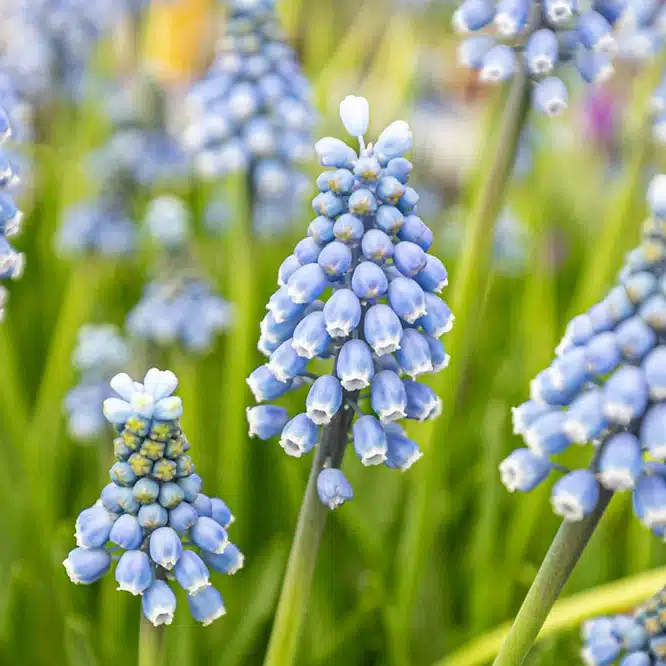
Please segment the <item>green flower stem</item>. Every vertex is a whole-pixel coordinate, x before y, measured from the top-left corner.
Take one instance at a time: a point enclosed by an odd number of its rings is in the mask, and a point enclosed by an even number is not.
[[[163,651],[162,647],[164,634],[163,627],[154,627],[142,614],[140,622],[138,657],[137,666],[160,666],[163,662]]]
[[[300,636],[312,586],[319,546],[330,509],[319,500],[316,485],[318,475],[324,467],[339,467],[344,454],[353,417],[353,409],[348,408],[340,410],[325,429],[320,443],[317,448],[307,485],[289,558],[266,656],[263,666],[291,666],[296,658]]]
[[[519,666],[523,664],[552,608],[578,561],[600,520],[612,496],[610,491],[602,489],[598,504],[594,512],[581,521],[575,523],[564,521],[558,531],[551,545],[514,622],[494,662],[494,666]]]
[[[488,169],[480,187],[473,213],[469,221],[467,238],[455,267],[451,305],[456,317],[456,325],[446,341],[452,358],[451,367],[439,376],[433,386],[442,398],[443,412],[435,427],[429,424],[417,430],[415,437],[424,442],[430,441],[423,467],[413,475],[414,492],[407,506],[403,522],[405,526],[398,546],[397,567],[401,574],[398,580],[392,612],[391,634],[395,637],[395,645],[406,644],[411,634],[412,618],[419,588],[419,578],[423,571],[436,528],[431,511],[436,491],[444,470],[448,469],[447,458],[451,449],[449,428],[455,409],[456,393],[462,383],[465,365],[464,356],[473,342],[474,322],[490,271],[489,267],[495,221],[503,206],[517,151],[520,137],[527,118],[530,105],[530,87],[525,72],[521,69],[514,78],[497,131],[497,137],[489,152]],[[393,649],[393,664],[409,663]]]

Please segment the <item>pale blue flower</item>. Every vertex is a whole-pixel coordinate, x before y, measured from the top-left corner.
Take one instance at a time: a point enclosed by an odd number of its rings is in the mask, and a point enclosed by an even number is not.
[[[580,520],[594,510],[602,487],[610,492],[632,491],[635,515],[661,539],[666,535],[666,487],[661,464],[666,458],[666,348],[663,343],[663,328],[666,324],[666,304],[661,293],[666,269],[661,253],[652,250],[665,242],[666,198],[663,191],[664,176],[658,176],[649,184],[648,199],[651,215],[645,227],[643,244],[629,254],[615,285],[603,300],[570,321],[550,366],[538,374],[531,384],[531,400],[514,410],[514,431],[523,437],[528,447],[544,464],[539,467],[523,453],[513,453],[500,466],[503,480],[510,490],[533,488],[532,482],[515,483],[513,471],[520,464],[540,483],[544,478],[535,473],[535,469],[567,471],[556,459],[573,444],[594,444],[588,468],[569,471],[553,488],[553,504],[555,511],[569,520]],[[590,646],[591,663],[599,663],[594,651],[602,647]]]
[[[173,579],[187,592],[190,609],[195,619],[206,625],[225,613],[219,594],[212,585],[206,562],[224,554],[228,544],[227,529],[234,517],[225,503],[218,498],[209,498],[201,493],[202,483],[187,452],[191,446],[180,429],[178,420],[182,411],[180,399],[172,395],[177,386],[177,379],[173,373],[152,368],[145,376],[142,383],[134,381],[124,373],[114,376],[111,385],[117,396],[106,400],[103,413],[119,432],[114,444],[116,461],[110,472],[112,482],[104,488],[97,503],[80,514],[76,522],[77,546],[63,563],[72,582],[87,584],[96,582],[110,569],[113,558],[118,560],[115,572],[118,588],[142,597],[143,614],[155,626],[172,623],[177,599],[164,579]],[[225,567],[218,563],[214,569],[232,573],[243,565],[243,557],[234,545]]]
[[[383,130],[374,144],[365,143],[369,112],[366,99],[348,97],[341,106],[341,117],[348,132],[359,140],[359,153],[339,139],[326,137],[315,145],[322,165],[332,168],[317,179],[318,194],[311,203],[316,216],[308,228],[308,236],[299,242],[278,270],[278,290],[270,297],[257,348],[269,358],[247,378],[257,402],[271,401],[304,384],[311,384],[303,413],[284,423],[285,413],[280,407],[248,409],[249,432],[263,438],[281,427],[280,444],[288,455],[302,458],[323,442],[320,428],[335,428],[340,421],[350,430],[352,446],[363,465],[405,470],[422,456],[418,446],[394,422],[404,418],[422,421],[438,417],[442,403],[431,388],[412,379],[445,368],[449,359],[440,337],[452,328],[454,316],[438,295],[448,283],[447,270],[439,259],[428,253],[434,236],[418,215],[418,194],[407,184],[412,165],[403,155],[412,148],[412,132],[405,121],[395,121]],[[338,469],[332,451],[327,451],[317,486],[321,501],[332,509],[354,496],[348,482]],[[320,376],[309,371],[310,362],[317,362],[316,370],[327,368]]]

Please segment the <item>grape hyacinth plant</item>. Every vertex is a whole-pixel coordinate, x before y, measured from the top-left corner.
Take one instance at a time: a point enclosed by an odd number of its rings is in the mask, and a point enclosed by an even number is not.
[[[78,98],[93,54],[101,39],[115,27],[127,8],[118,6],[124,4],[109,0],[98,0],[93,3],[81,0],[7,0],[0,9],[3,29],[0,39],[0,68],[15,80],[23,95],[41,105],[54,97]]]
[[[418,194],[407,184],[413,166],[404,156],[412,147],[411,130],[405,121],[392,122],[372,145],[364,143],[369,121],[369,104],[365,98],[349,96],[340,104],[340,115],[347,132],[359,141],[359,153],[338,138],[325,137],[314,146],[325,171],[316,179],[320,192],[311,203],[317,216],[309,225],[307,235],[281,265],[278,275],[279,289],[270,297],[257,348],[269,359],[249,376],[248,383],[258,403],[270,402],[306,383],[309,387],[304,411],[291,419],[285,408],[267,403],[247,409],[250,434],[266,440],[277,436],[287,456],[301,457],[316,449],[314,460],[285,579],[266,663],[288,666],[293,661],[319,543],[327,513],[353,497],[353,489],[339,467],[349,440],[361,465],[406,470],[423,454],[398,423],[405,418],[420,421],[437,418],[442,404],[433,390],[417,378],[446,368],[449,358],[440,339],[453,325],[453,314],[439,295],[447,283],[447,272],[442,262],[429,252],[434,235],[417,214]]]
[[[67,393],[64,403],[68,418],[68,432],[74,440],[86,442],[99,436],[104,432],[107,422],[103,413],[103,404],[106,399],[112,397],[114,392],[109,386],[109,380],[129,362],[130,351],[126,342],[120,335],[116,327],[108,324],[95,325],[86,324],[79,330],[76,348],[73,353],[72,362],[80,376],[78,384]]]
[[[527,447],[515,451],[499,465],[503,481],[509,490],[528,492],[540,484],[553,472],[564,471],[564,475],[555,483],[552,494],[553,510],[567,520],[578,521],[595,511],[602,487],[611,492],[632,491],[634,510],[638,518],[660,538],[666,536],[666,411],[666,346],[663,341],[666,328],[666,176],[656,176],[647,190],[652,215],[646,224],[642,244],[628,255],[617,284],[602,301],[570,322],[553,363],[532,381],[531,400],[514,409],[514,430],[523,437]],[[568,471],[556,461],[572,444],[583,445],[594,444],[590,467]]]
[[[206,626],[225,614],[222,597],[210,581],[210,570],[233,575],[243,564],[243,556],[235,545],[229,542],[227,530],[234,519],[225,502],[202,493],[202,481],[189,454],[190,445],[179,425],[182,408],[181,399],[172,395],[179,381],[172,372],[153,368],[146,373],[143,383],[135,382],[125,373],[117,374],[109,383],[118,396],[107,399],[104,404],[104,416],[119,431],[114,443],[115,462],[110,471],[111,482],[102,490],[100,498],[93,506],[82,511],[76,522],[76,548],[70,552],[63,564],[72,583],[88,585],[99,581],[115,563],[115,577],[119,589],[141,597],[144,617],[155,626],[171,624],[176,608],[176,598],[168,583],[175,581],[186,591],[189,608],[194,619]]]
[[[666,588],[664,588],[638,607],[630,614],[597,617],[584,622],[581,632],[584,646],[581,652],[582,661],[588,666],[610,666],[614,664],[621,666],[662,666],[666,661]]]
[[[417,377],[445,369],[449,359],[440,338],[453,326],[453,315],[439,295],[447,283],[447,272],[441,261],[428,252],[434,235],[417,214],[418,194],[407,184],[412,165],[402,156],[412,148],[411,132],[405,121],[396,121],[383,131],[374,146],[363,143],[368,121],[368,103],[364,98],[348,97],[341,105],[341,117],[348,132],[360,140],[360,155],[340,140],[328,136],[317,143],[316,149],[323,166],[334,167],[316,179],[320,192],[312,202],[317,217],[309,224],[308,234],[281,265],[278,278],[279,290],[270,298],[258,346],[269,360],[250,375],[248,382],[258,402],[271,401],[303,383],[311,383],[304,412],[290,420],[284,408],[265,404],[247,410],[251,434],[265,439],[280,435],[280,445],[289,456],[300,457],[310,452],[320,440],[320,429],[351,428],[353,448],[362,465],[406,470],[422,456],[418,445],[408,438],[398,422],[406,418],[421,421],[437,417],[441,405],[438,396]],[[333,509],[352,497],[352,490],[341,472],[333,464],[320,472],[317,483],[321,501]],[[317,358],[333,364],[328,374],[314,375],[306,367]],[[333,461],[343,452],[333,449],[325,453]],[[335,446],[346,446],[346,432]]]
[[[582,78],[589,83],[604,83],[614,72],[613,59],[619,49],[613,27],[623,22],[640,27],[644,23],[656,20],[657,8],[647,17],[643,17],[628,0],[594,2],[592,8],[586,10],[573,0],[545,0],[539,3],[531,3],[527,0],[463,0],[453,15],[453,25],[458,32],[471,35],[460,44],[458,57],[461,64],[477,71],[481,82],[500,83],[512,78],[519,69],[523,69],[534,85],[532,93],[532,105],[538,111],[549,116],[557,115],[567,108],[568,94],[566,84],[556,74],[566,65],[572,63]]]
[[[136,339],[164,346],[179,343],[190,352],[201,353],[210,349],[217,335],[228,328],[232,324],[233,308],[229,303],[215,293],[211,285],[201,276],[198,264],[191,255],[191,223],[189,210],[181,199],[172,195],[164,195],[153,200],[148,207],[145,222],[146,232],[159,247],[159,255],[154,265],[157,275],[145,288],[141,299],[128,315],[126,322],[127,331]]]
[[[216,59],[204,78],[193,86],[187,97],[187,124],[183,137],[184,146],[193,157],[196,171],[203,177],[209,179],[235,172],[246,172],[249,178],[255,230],[266,234],[282,229],[295,213],[307,186],[307,179],[298,169],[299,164],[310,158],[314,115],[310,100],[310,84],[301,72],[294,51],[284,40],[275,9],[275,0],[231,0],[225,34],[219,42]]]
[[[513,410],[514,431],[525,439],[526,447],[514,450],[500,465],[501,479],[509,491],[529,492],[555,473],[563,474],[553,485],[551,500],[554,512],[564,519],[495,662],[495,666],[522,664],[551,608],[577,562],[614,493],[631,490],[635,516],[659,538],[666,538],[666,344],[666,175],[654,176],[646,192],[651,215],[644,226],[642,243],[628,255],[617,282],[603,300],[569,322],[554,361],[532,381],[529,400]],[[570,446],[591,444],[589,465],[570,470],[564,463]]]
[[[65,210],[62,223],[56,234],[55,243],[57,252],[66,257],[90,254],[111,257],[124,257],[135,253],[139,243],[138,229],[133,210],[135,199],[140,189],[161,186],[184,179],[188,170],[186,157],[177,141],[169,135],[166,125],[166,101],[154,82],[142,76],[133,80],[106,84],[104,91],[111,132],[104,144],[88,156],[90,171],[95,178],[99,194],[72,205]]]
[[[0,279],[19,279],[23,272],[25,261],[24,255],[13,248],[8,239],[19,234],[23,213],[17,208],[12,195],[12,189],[19,183],[19,178],[14,166],[3,150],[0,150]],[[0,146],[11,136],[10,120],[4,110],[0,108]],[[4,316],[6,303],[8,296],[8,290],[0,285],[0,321]]]

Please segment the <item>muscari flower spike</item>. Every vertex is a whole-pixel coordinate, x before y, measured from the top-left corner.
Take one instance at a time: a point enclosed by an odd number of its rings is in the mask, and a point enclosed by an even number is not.
[[[213,287],[199,273],[196,263],[190,255],[190,213],[183,200],[168,194],[153,200],[149,205],[145,221],[145,227],[149,235],[164,252],[157,262],[161,275],[148,283],[140,300],[127,317],[126,328],[136,338],[165,346],[180,343],[190,352],[205,352],[211,347],[216,336],[231,325],[233,317],[233,307],[213,291]]]
[[[72,362],[80,377],[77,385],[69,391],[65,398],[64,404],[68,417],[68,430],[71,437],[79,441],[88,441],[102,434],[107,423],[103,413],[103,402],[115,394],[108,383],[112,376],[129,362],[129,348],[115,326],[107,324],[97,325],[86,324],[79,330],[77,344],[72,357]]]
[[[463,0],[454,14],[453,25],[458,32],[471,35],[460,44],[458,57],[461,64],[477,71],[481,82],[500,83],[512,78],[518,69],[523,67],[533,84],[532,101],[534,108],[549,116],[557,115],[567,108],[568,92],[563,80],[556,75],[567,65],[573,65],[584,81],[591,83],[602,83],[614,74],[613,60],[617,55],[637,58],[652,55],[666,36],[664,17],[666,13],[657,0],[635,2],[631,0],[594,0],[590,8],[584,7],[575,0],[547,0],[534,4],[526,0]]]
[[[254,205],[254,225],[259,232],[270,232],[283,228],[302,199],[307,179],[298,170],[298,164],[310,158],[314,115],[310,99],[310,85],[302,73],[293,50],[283,39],[273,0],[231,0],[226,32],[218,45],[218,54],[205,78],[194,85],[187,98],[187,125],[183,138],[184,146],[193,157],[197,173],[206,178],[218,177],[233,172],[246,171],[250,175]]]
[[[5,280],[10,279],[15,280],[21,277],[25,262],[25,257],[10,244],[9,239],[19,233],[23,214],[17,207],[12,195],[12,190],[20,181],[15,167],[2,148],[0,148],[0,279]],[[0,147],[11,135],[10,121],[4,110],[0,108]],[[4,317],[5,305],[9,293],[5,287],[0,286],[0,320]]]
[[[447,283],[447,271],[439,259],[428,253],[434,234],[417,215],[418,194],[407,184],[412,165],[404,156],[412,146],[411,128],[403,121],[392,122],[380,135],[375,145],[366,145],[363,136],[368,128],[369,110],[367,99],[349,96],[340,104],[340,114],[347,132],[360,141],[360,154],[339,139],[326,137],[314,146],[323,165],[329,168],[316,179],[320,192],[312,202],[317,217],[309,224],[308,234],[279,268],[278,288],[269,301],[257,348],[269,359],[249,376],[248,383],[258,403],[270,402],[304,383],[310,384],[305,411],[290,419],[284,407],[261,405],[247,409],[250,434],[266,440],[277,435],[286,454],[299,458],[313,449],[319,440],[321,427],[357,415],[351,428],[354,451],[364,466],[380,464],[405,471],[423,454],[398,423],[403,417],[421,421],[438,416],[442,402],[429,386],[417,381],[417,377],[444,369],[449,361],[440,337],[452,328],[453,315],[439,295]],[[333,465],[319,473],[317,487],[321,501],[332,509],[353,496],[352,488],[341,471]],[[314,375],[307,371],[308,363],[322,359],[332,365],[328,374]]]
[[[663,666],[666,662],[666,587],[635,609],[632,614],[596,617],[586,621],[582,626],[581,633],[583,644],[581,655],[583,662],[588,666],[609,666],[617,664],[621,666]]]
[[[118,589],[142,597],[143,614],[154,625],[171,624],[176,608],[176,598],[168,583],[175,581],[187,592],[190,611],[197,622],[208,625],[225,613],[222,597],[210,581],[210,570],[233,575],[243,564],[243,555],[228,539],[227,530],[234,518],[222,499],[208,497],[202,493],[202,482],[188,453],[190,446],[179,425],[182,408],[181,399],[172,395],[177,385],[177,378],[172,372],[153,369],[146,374],[143,383],[134,382],[126,373],[116,375],[111,381],[111,387],[120,397],[108,398],[104,404],[104,415],[120,433],[114,441],[115,462],[110,471],[111,482],[102,490],[100,498],[93,506],[81,512],[76,521],[76,546],[63,563],[71,581],[78,584],[90,584],[98,581],[116,564],[115,573]]]
[[[553,511],[568,520],[580,520],[596,508],[602,486],[611,492],[632,490],[635,515],[658,537],[666,535],[666,425],[666,176],[660,174],[651,181],[647,196],[652,215],[645,225],[642,244],[628,255],[616,284],[603,300],[570,322],[553,362],[531,382],[531,399],[513,410],[514,431],[523,437],[527,446],[516,450],[500,464],[501,479],[509,490],[531,491],[556,470],[568,472],[554,485],[552,496]],[[556,457],[574,444],[583,445],[593,443],[593,456],[589,468],[569,471],[556,462]]]
[[[139,10],[132,1],[102,0],[91,2],[84,0],[8,0],[0,10],[4,28],[0,42],[0,59],[1,69],[15,79],[23,94],[39,104],[54,96],[78,97],[91,61],[91,57],[102,38],[117,26],[127,10]]]
[[[153,187],[184,178],[187,172],[187,160],[178,142],[169,135],[164,125],[164,101],[151,86],[151,82],[143,77],[133,81],[107,87],[104,91],[107,112],[111,125],[111,134],[102,146],[88,156],[90,170],[99,184],[101,194],[91,199],[74,204],[65,210],[62,223],[55,238],[56,249],[63,257],[87,254],[116,257],[131,255],[136,251],[139,241],[137,224],[132,213],[132,202],[139,188]]]

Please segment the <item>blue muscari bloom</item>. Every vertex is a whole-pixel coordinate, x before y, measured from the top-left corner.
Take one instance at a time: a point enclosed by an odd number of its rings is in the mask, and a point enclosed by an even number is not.
[[[464,0],[454,14],[453,19],[453,26],[460,32],[465,33],[475,31],[485,27],[492,21],[495,15],[495,10],[492,3],[487,0]]]
[[[323,375],[315,380],[310,389],[306,401],[306,413],[311,422],[317,425],[325,425],[329,423],[338,411],[342,405],[343,397],[343,390],[338,378],[331,375]]]
[[[516,67],[516,56],[514,50],[506,44],[498,44],[490,49],[483,57],[479,71],[479,77],[481,81],[491,83],[499,83],[510,79],[514,75]]]
[[[554,512],[567,520],[574,521],[580,521],[584,517],[592,512],[596,506],[599,498],[599,485],[594,473],[589,470],[582,469],[571,472],[560,479],[554,485],[551,499]]]
[[[136,596],[142,594],[150,586],[153,581],[153,572],[149,556],[144,551],[136,550],[127,550],[119,559],[116,567],[115,576],[117,582],[119,591],[127,591]]]
[[[251,176],[255,227],[259,232],[268,234],[283,230],[294,212],[294,204],[302,201],[303,191],[299,164],[311,156],[311,130],[314,120],[309,84],[299,69],[294,51],[287,45],[281,32],[275,8],[272,4],[248,3],[241,0],[232,0],[225,33],[218,44],[217,56],[204,78],[193,85],[186,100],[187,124],[182,141],[193,159],[197,173],[207,178],[220,176],[234,171],[245,170]],[[344,168],[348,161],[336,153],[336,147],[322,147],[330,157],[330,164]],[[267,209],[273,211],[269,222],[260,218]]]
[[[156,579],[144,592],[142,596],[142,609],[144,615],[155,627],[166,624],[171,624],[176,610],[176,599],[175,595],[167,583],[162,580]]]
[[[318,430],[317,426],[304,412],[290,420],[283,429],[280,438],[280,445],[288,455],[295,457],[300,457],[306,454],[313,449],[317,442]]]
[[[637,517],[661,539],[666,535],[666,482],[663,470],[666,457],[666,350],[663,337],[662,296],[666,282],[666,188],[666,177],[657,175],[648,188],[648,200],[651,216],[644,228],[642,244],[628,255],[617,282],[605,298],[570,322],[551,365],[537,375],[531,386],[531,400],[514,410],[514,431],[523,437],[532,453],[547,462],[553,469],[567,471],[557,461],[557,456],[573,443],[584,445],[592,443],[596,451],[587,469],[573,469],[555,489],[553,502],[555,509],[570,520],[581,518],[593,509],[601,487],[612,492],[632,489],[634,510]],[[516,489],[511,477],[501,472],[509,490]],[[505,465],[512,470],[513,453]]]
[[[243,565],[243,557],[235,546],[228,554],[225,566],[220,559],[228,547],[227,529],[234,517],[225,503],[218,498],[210,498],[201,493],[202,484],[188,453],[190,446],[179,425],[182,406],[179,398],[172,395],[178,385],[174,373],[153,368],[145,376],[142,383],[133,381],[126,373],[117,374],[110,383],[117,397],[107,399],[104,405],[104,415],[119,432],[114,444],[116,460],[111,472],[112,482],[103,489],[99,501],[92,507],[83,511],[76,521],[77,546],[63,563],[72,582],[87,584],[96,582],[112,567],[112,559],[118,560],[114,574],[120,589],[141,596],[144,615],[155,626],[172,623],[177,600],[166,581],[174,578],[187,593],[189,606],[196,620],[208,624],[224,613],[219,593],[211,585],[207,563],[214,562],[213,569],[231,574]],[[82,363],[94,354],[92,349],[80,355]]]
[[[269,439],[280,434],[289,419],[287,410],[281,407],[269,405],[260,405],[246,410],[249,427],[249,435],[258,437],[261,439]]]
[[[572,63],[586,82],[601,83],[614,74],[613,58],[644,60],[657,52],[664,44],[663,15],[655,1],[599,0],[584,6],[576,0],[546,0],[535,5],[524,0],[500,0],[496,3],[479,0],[462,0],[453,15],[453,27],[467,36],[458,49],[458,59],[461,64],[478,72],[479,80],[486,82],[502,82],[512,78],[518,69],[524,66],[528,76],[535,84],[532,100],[534,109],[548,116],[559,115],[567,106],[567,91],[560,73]],[[659,94],[656,109],[660,112],[666,109],[665,95]]]
[[[280,434],[280,444],[287,454],[298,458],[308,453],[321,441],[320,426],[335,428],[342,418],[351,432],[351,443],[362,463],[405,470],[422,456],[418,446],[395,423],[401,419],[425,420],[438,417],[442,403],[430,387],[412,380],[422,374],[439,371],[448,364],[448,354],[439,338],[451,329],[454,315],[438,295],[449,282],[446,269],[440,260],[428,253],[434,236],[418,215],[418,195],[408,184],[412,164],[403,156],[412,148],[412,132],[404,121],[392,122],[373,144],[366,144],[364,136],[368,123],[367,100],[349,96],[340,107],[344,126],[359,142],[359,153],[340,140],[329,137],[317,142],[316,150],[323,165],[331,168],[316,179],[319,193],[312,202],[317,217],[309,224],[307,235],[278,269],[278,290],[269,298],[268,314],[261,323],[259,349],[270,357],[268,363],[256,369],[247,380],[258,402],[275,400],[291,389],[305,384],[310,385],[304,412],[285,423],[286,413],[278,406],[271,412],[248,409],[251,435]],[[317,487],[323,503],[333,508],[354,495],[342,473],[334,467],[333,456],[326,456]],[[318,362],[313,371],[328,367],[320,377],[309,370],[309,361]]]
[[[152,200],[148,207],[145,218],[145,225],[151,237],[165,247],[173,250],[184,246],[189,238],[190,218],[190,212],[181,198],[171,195],[163,195]]]
[[[22,215],[21,211],[17,208],[13,200],[12,191],[19,184],[19,178],[15,168],[10,160],[4,154],[2,146],[12,134],[10,119],[4,109],[0,108],[0,166],[2,171],[0,181],[0,279],[18,279],[22,276],[25,259],[24,255],[16,251],[7,240],[19,232]],[[9,293],[5,287],[0,286],[0,321],[4,316],[4,307]]]
[[[406,472],[414,463],[420,459],[423,455],[417,443],[407,437],[406,432],[397,424],[393,423],[384,425],[387,441],[387,450],[384,465],[392,469],[399,469]]]
[[[525,49],[524,55],[528,71],[534,76],[542,76],[550,74],[558,63],[559,53],[559,44],[556,36],[554,32],[547,28],[543,28],[534,32],[528,40]]]
[[[63,256],[77,256],[87,254],[99,254],[103,256],[120,256],[127,255],[135,251],[137,243],[136,229],[123,204],[119,198],[104,195],[95,200],[88,201],[71,206],[64,211],[63,221],[55,237],[56,251]]]
[[[124,4],[102,0],[92,4],[81,0],[14,0],[9,6],[3,20],[7,27],[3,39],[3,50],[0,62],[2,70],[18,81],[22,94],[42,104],[52,96],[78,97],[93,54],[100,40],[116,26],[130,7],[118,7]]]
[[[81,327],[78,334],[76,347],[73,353],[72,362],[80,376],[79,383],[66,394],[64,405],[68,418],[68,430],[71,437],[79,441],[85,441],[95,438],[105,431],[106,422],[102,410],[104,400],[112,396],[113,392],[108,385],[109,379],[125,365],[129,359],[129,347],[113,325],[93,325],[89,324]]]
[[[593,618],[584,623],[581,632],[583,647],[581,654],[586,664],[618,664],[622,666],[662,666],[666,657],[666,633],[664,629],[663,619],[666,600],[666,590],[662,589],[644,602],[634,608],[631,614]]]
[[[243,555],[234,544],[229,543],[221,554],[215,554],[205,550],[202,554],[204,560],[209,567],[215,571],[231,575],[235,574],[243,565],[244,559]]]
[[[527,21],[529,10],[529,4],[527,0],[499,0],[496,6],[494,20],[496,29],[503,38],[515,37],[524,28]]]
[[[204,626],[207,626],[217,619],[223,616],[226,612],[222,599],[217,589],[212,586],[206,586],[201,588],[195,593],[188,595],[187,600],[192,616]]]
[[[335,509],[346,501],[352,499],[354,495],[353,490],[351,486],[341,470],[334,468],[327,468],[320,472],[317,479],[317,490],[320,500],[331,509]]]
[[[216,336],[230,326],[232,321],[232,307],[228,302],[213,292],[210,284],[204,280],[199,278],[176,274],[167,279],[150,282],[146,287],[140,301],[129,314],[126,321],[127,330],[138,339],[165,345],[182,344],[187,350],[199,353],[207,351],[213,344]]]
[[[533,91],[533,103],[536,108],[547,116],[553,116],[558,115],[564,111],[568,105],[568,93],[565,85],[562,80],[556,77],[547,77],[537,83]]]

